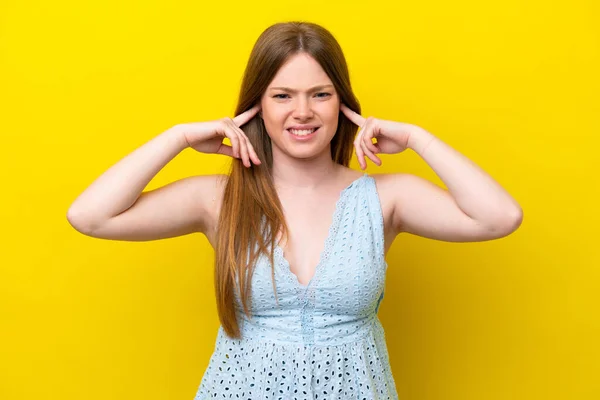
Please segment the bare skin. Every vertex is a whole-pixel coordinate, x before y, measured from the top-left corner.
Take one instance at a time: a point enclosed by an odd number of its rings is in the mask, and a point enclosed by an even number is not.
[[[422,128],[409,124],[363,117],[342,104],[328,76],[313,58],[299,53],[282,66],[256,106],[233,118],[176,125],[135,150],[110,168],[98,178],[72,203],[66,218],[76,230],[89,236],[113,240],[144,241],[180,236],[196,232],[204,233],[214,248],[226,175],[191,176],[151,191],[142,192],[154,176],[181,151],[190,148],[202,153],[220,154],[240,159],[247,168],[261,164],[250,142],[240,127],[253,118],[262,118],[272,143],[274,184],[283,206],[290,235],[279,244],[300,284],[307,284],[313,276],[326,240],[340,192],[364,173],[334,163],[330,154],[330,143],[336,132],[340,111],[360,128],[354,143],[361,170],[366,168],[366,158],[381,166],[381,160],[376,154],[394,154],[410,149],[419,154],[444,182],[447,190],[417,176],[405,173],[374,174],[384,220],[385,254],[399,233],[404,232],[437,240],[461,242],[491,240],[511,234],[522,222],[522,210],[514,199],[486,173],[464,156]],[[319,127],[315,134],[289,129],[300,125]],[[223,143],[225,136],[231,140],[231,147]]]

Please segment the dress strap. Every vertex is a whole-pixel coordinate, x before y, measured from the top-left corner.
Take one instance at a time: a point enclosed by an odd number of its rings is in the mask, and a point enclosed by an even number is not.
[[[375,241],[377,247],[379,260],[377,261],[384,262],[384,223],[382,207],[377,189],[376,181],[374,177],[366,173],[364,174],[367,178],[365,184],[366,194],[368,201],[368,212],[372,227]]]

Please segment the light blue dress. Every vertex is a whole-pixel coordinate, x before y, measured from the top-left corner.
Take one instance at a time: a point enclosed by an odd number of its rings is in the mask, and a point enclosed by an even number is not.
[[[384,258],[383,216],[374,178],[365,173],[349,185],[341,192],[321,257],[311,281],[306,285],[300,284],[283,255],[283,251],[278,245],[275,249],[275,275],[279,306],[276,305],[271,278],[271,266],[267,256],[262,256],[257,262],[252,282],[251,319],[238,311],[242,339],[231,339],[219,328],[214,351],[194,399],[312,399],[398,399],[390,366],[384,332],[377,313],[383,294],[387,264]],[[241,301],[236,296],[236,306],[241,310]]]

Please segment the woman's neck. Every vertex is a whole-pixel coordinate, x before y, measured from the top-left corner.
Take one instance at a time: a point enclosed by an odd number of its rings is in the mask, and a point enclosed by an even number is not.
[[[313,189],[337,179],[343,167],[332,160],[329,149],[318,157],[309,159],[299,159],[281,154],[273,154],[273,167],[272,171],[275,186],[283,188]]]

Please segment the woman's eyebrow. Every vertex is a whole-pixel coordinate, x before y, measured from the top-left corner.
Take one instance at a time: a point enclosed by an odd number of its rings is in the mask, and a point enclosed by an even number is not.
[[[296,90],[291,88],[285,87],[271,87],[270,90],[280,90],[289,92],[294,93],[299,92]],[[325,84],[327,85],[322,85],[316,86],[308,90],[309,92],[312,91],[321,90],[326,88],[333,87],[333,85],[329,84]]]

